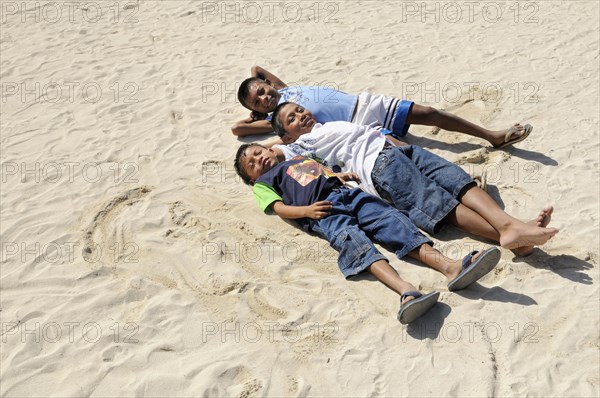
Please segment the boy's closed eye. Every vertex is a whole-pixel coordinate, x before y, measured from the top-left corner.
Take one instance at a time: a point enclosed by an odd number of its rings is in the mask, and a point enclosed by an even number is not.
[[[262,96],[265,92],[264,88],[262,87],[258,89],[256,95],[257,97],[255,101],[255,104],[256,106],[259,102],[260,96]]]

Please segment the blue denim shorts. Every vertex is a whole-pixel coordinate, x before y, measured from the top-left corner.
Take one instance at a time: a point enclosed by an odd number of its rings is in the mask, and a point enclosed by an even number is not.
[[[325,198],[332,203],[333,207],[330,215],[322,219],[310,221],[311,229],[328,240],[331,246],[339,252],[338,261],[338,266],[346,278],[360,273],[378,260],[388,260],[374,247],[373,240],[395,253],[398,258],[402,258],[411,251],[426,243],[432,244],[431,240],[424,236],[406,216],[380,199],[357,189],[337,188]]]
[[[408,217],[418,227],[431,234],[437,233],[441,226],[441,222],[459,203],[457,199],[461,193],[466,187],[474,185],[472,178],[458,166],[418,146],[410,145],[399,147],[388,147],[383,149],[376,160],[371,174],[374,186],[382,198],[390,203]]]

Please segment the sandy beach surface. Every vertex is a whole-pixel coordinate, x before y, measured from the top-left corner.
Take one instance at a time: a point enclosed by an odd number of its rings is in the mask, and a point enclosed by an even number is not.
[[[595,1],[445,2],[380,1],[220,2],[182,1],[1,1],[0,6],[1,149],[0,394],[4,397],[48,396],[67,397],[169,396],[244,397],[439,396],[468,397],[600,397],[599,298],[599,3]],[[250,191],[233,172],[235,148],[253,139],[233,137],[229,126],[250,113],[237,102],[236,91],[252,65],[264,66],[289,84],[326,85],[351,93],[371,91],[445,109],[489,128],[500,129],[517,122],[534,124],[532,136],[506,151],[491,150],[483,140],[424,126],[412,126],[408,140],[455,162],[473,175],[487,174],[488,191],[508,213],[527,221],[550,203],[555,207],[551,224],[561,232],[525,259],[503,250],[499,266],[471,289],[449,293],[442,275],[382,249],[398,272],[422,291],[440,290],[440,304],[409,328],[396,321],[399,297],[369,276],[345,281],[329,244],[259,210]],[[434,237],[435,247],[453,259],[494,244],[448,227]],[[268,143],[271,134],[255,138]]]

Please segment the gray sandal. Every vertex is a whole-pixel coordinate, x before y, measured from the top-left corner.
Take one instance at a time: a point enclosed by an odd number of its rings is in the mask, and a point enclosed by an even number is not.
[[[462,263],[462,270],[460,274],[448,284],[448,289],[451,291],[462,290],[469,286],[494,269],[500,260],[501,254],[500,250],[496,247],[493,247],[486,250],[474,261],[472,259],[474,255],[478,253],[478,251],[473,251],[463,258]]]
[[[425,295],[417,291],[409,291],[401,295],[401,303],[407,297],[414,297],[414,299],[409,301],[405,304],[402,304],[397,316],[398,320],[403,324],[407,324],[412,322],[423,315],[432,307],[437,303],[440,293],[435,291],[432,292]]]

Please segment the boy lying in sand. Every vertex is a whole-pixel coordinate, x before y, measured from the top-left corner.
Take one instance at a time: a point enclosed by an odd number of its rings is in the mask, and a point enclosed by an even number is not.
[[[546,227],[550,221],[553,210],[551,206],[543,209],[537,219],[527,223],[523,223],[504,212],[489,195],[475,184],[469,175],[456,165],[420,147],[398,141],[401,146],[390,145],[382,132],[374,128],[346,122],[334,122],[318,124],[311,113],[299,105],[284,102],[275,109],[272,120],[273,128],[283,140],[295,143],[285,146],[274,146],[277,155],[282,154],[280,161],[300,155],[318,159],[329,168],[357,172],[361,182],[359,186],[365,191],[386,200],[408,217],[418,227],[430,234],[435,234],[445,222],[469,232],[499,242],[502,247],[514,250],[517,255],[526,256],[533,252],[533,246],[543,244],[556,234],[558,230]]]
[[[345,277],[356,275],[366,270],[391,289],[400,295],[402,303],[397,317],[402,324],[410,323],[422,315],[438,301],[439,293],[434,291],[424,296],[411,284],[403,280],[389,264],[386,258],[373,246],[372,239],[393,250],[399,259],[407,255],[424,263],[445,275],[449,279],[448,290],[464,289],[492,270],[500,260],[500,251],[495,247],[482,252],[473,252],[464,257],[462,261],[449,259],[431,246],[432,242],[419,231],[406,216],[383,201],[356,188],[351,189],[343,182],[359,180],[355,173],[334,173],[313,159],[299,156],[285,161],[279,149],[269,149],[258,144],[244,144],[238,149],[235,160],[236,171],[245,182],[252,185],[255,198],[263,211],[272,210],[282,218],[295,219],[304,229],[315,232],[327,239],[333,248],[339,252],[338,265]]]
[[[481,127],[452,114],[430,107],[416,104],[411,101],[367,93],[363,93],[358,96],[345,93],[328,87],[312,86],[288,86],[273,74],[258,66],[251,68],[252,77],[243,81],[238,90],[238,100],[243,106],[252,111],[250,117],[236,123],[232,128],[233,135],[242,136],[269,133],[272,129],[267,117],[282,102],[294,102],[311,111],[319,123],[325,123],[333,121],[345,121],[363,125],[377,124],[391,131],[395,137],[400,138],[407,134],[410,124],[434,126],[450,131],[455,131],[484,139],[490,142],[494,148],[502,148],[526,139],[532,130],[532,126],[516,124],[505,130],[493,131]]]

